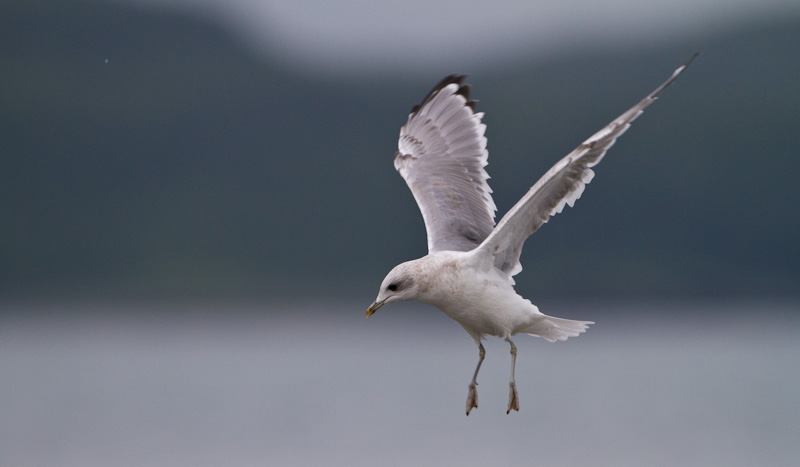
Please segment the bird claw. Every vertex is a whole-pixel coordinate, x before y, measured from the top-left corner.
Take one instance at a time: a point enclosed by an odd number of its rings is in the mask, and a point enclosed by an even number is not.
[[[518,393],[515,382],[509,382],[510,387],[509,400],[507,414],[509,414],[511,410],[519,411],[519,398]]]
[[[478,396],[476,387],[478,383],[471,383],[469,387],[468,395],[466,403],[466,415],[468,416],[472,408],[478,408]]]

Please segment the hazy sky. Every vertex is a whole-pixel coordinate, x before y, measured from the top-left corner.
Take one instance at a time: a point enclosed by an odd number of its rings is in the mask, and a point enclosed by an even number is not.
[[[691,37],[712,29],[762,17],[791,13],[800,15],[800,2],[795,0],[578,0],[409,0],[384,2],[372,0],[114,0],[141,4],[164,5],[191,10],[216,19],[257,48],[277,54],[300,66],[327,69],[334,72],[361,71],[378,68],[400,71],[404,68],[434,63],[451,66],[478,59],[483,63],[516,55],[539,56],[556,53],[565,47],[629,47],[676,37]]]

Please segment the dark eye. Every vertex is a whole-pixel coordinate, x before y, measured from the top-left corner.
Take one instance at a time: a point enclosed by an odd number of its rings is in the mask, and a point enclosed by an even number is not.
[[[396,283],[392,283],[386,288],[391,291],[396,291],[398,289],[398,285]]]

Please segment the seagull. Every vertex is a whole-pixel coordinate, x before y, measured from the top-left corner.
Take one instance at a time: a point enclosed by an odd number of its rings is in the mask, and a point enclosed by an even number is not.
[[[463,83],[465,75],[449,75],[433,88],[420,104],[413,107],[406,123],[401,129],[394,165],[411,190],[422,214],[427,233],[428,255],[400,264],[391,270],[382,282],[376,299],[366,310],[367,319],[386,304],[411,300],[433,305],[460,324],[473,339],[479,350],[479,359],[468,388],[465,414],[478,407],[477,376],[486,353],[482,342],[485,336],[497,336],[510,344],[511,372],[507,413],[519,410],[519,397],[514,377],[517,349],[511,337],[519,333],[541,337],[552,343],[582,334],[593,322],[571,320],[545,315],[532,303],[515,292],[513,276],[521,271],[520,256],[524,241],[568,204],[571,208],[594,176],[592,169],[630,125],[697,57],[697,53],[675,70],[667,80],[639,102],[581,144],[547,171],[495,226],[494,215],[496,210],[487,181],[489,177],[484,168],[488,163],[483,112],[474,112],[476,101],[470,99],[470,86]]]

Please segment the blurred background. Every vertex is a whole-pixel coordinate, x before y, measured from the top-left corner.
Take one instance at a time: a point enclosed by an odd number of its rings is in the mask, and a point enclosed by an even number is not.
[[[563,465],[793,465],[800,453],[794,440],[800,433],[800,241],[798,126],[800,119],[800,4],[794,1],[706,0],[687,2],[494,1],[428,2],[197,0],[4,1],[0,6],[0,395],[0,465],[232,465],[477,464],[500,460]],[[517,375],[523,411],[506,417],[507,345],[492,341],[481,376],[481,408],[467,419],[460,414],[477,353],[467,334],[437,311],[419,304],[396,305],[365,321],[362,314],[391,266],[426,254],[425,228],[412,196],[392,164],[398,132],[410,109],[447,73],[467,73],[487,128],[490,176],[499,219],[553,163],[656,87],[697,50],[703,54],[610,150],[581,199],[542,228],[526,243],[516,289],[549,314],[599,323],[586,335],[557,346],[520,336]]]

